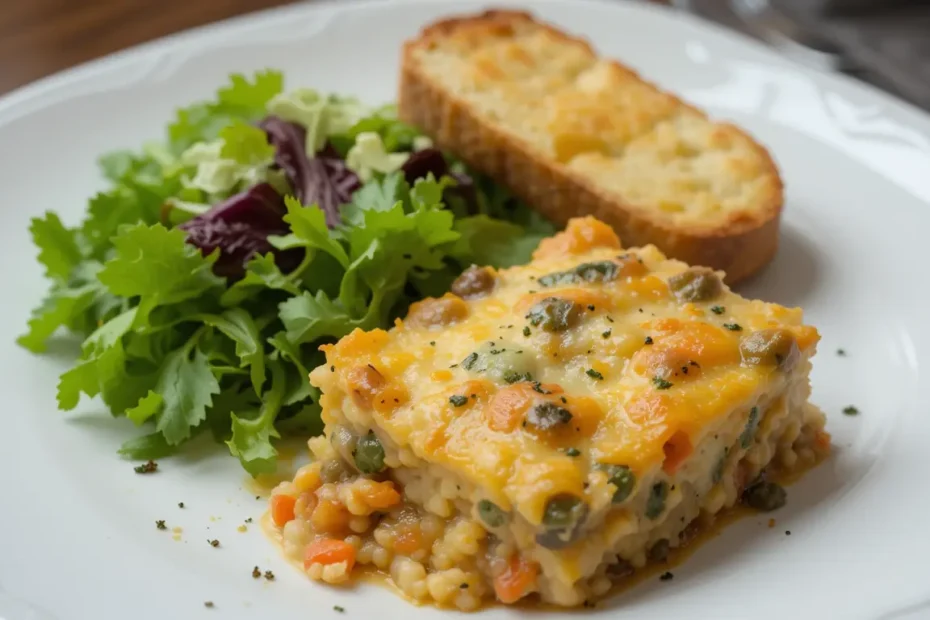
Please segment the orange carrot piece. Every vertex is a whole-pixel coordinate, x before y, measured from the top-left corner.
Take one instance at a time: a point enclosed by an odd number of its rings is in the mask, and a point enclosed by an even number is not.
[[[515,554],[510,560],[506,570],[494,579],[494,587],[497,598],[503,603],[512,604],[526,595],[536,582],[539,568],[537,564],[523,559]]]
[[[274,523],[279,527],[283,527],[287,523],[295,518],[295,511],[296,497],[285,494],[277,494],[272,496],[271,501],[271,512]]]
[[[326,538],[322,538],[311,543],[306,547],[304,557],[304,565],[307,569],[313,564],[331,565],[346,562],[347,568],[347,572],[352,570],[356,561],[356,550],[352,545],[341,540]]]
[[[400,503],[401,497],[391,481],[374,482],[362,492],[368,506],[376,510],[384,510],[395,506]]]

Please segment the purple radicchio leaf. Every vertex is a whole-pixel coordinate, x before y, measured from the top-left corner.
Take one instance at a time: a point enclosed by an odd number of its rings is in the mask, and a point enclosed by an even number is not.
[[[447,175],[452,177],[456,181],[456,185],[445,189],[445,196],[447,204],[451,199],[457,199],[463,201],[467,214],[474,214],[479,211],[477,194],[472,178],[464,173],[450,172],[448,164],[440,150],[433,148],[429,148],[413,152],[401,168],[407,182],[412,186],[417,179],[424,178],[431,174],[437,180]]]
[[[268,240],[268,235],[282,235],[288,233],[288,226],[283,220],[286,209],[282,198],[269,183],[261,183],[219,203],[206,212],[180,225],[179,228],[187,232],[187,242],[199,248],[204,255],[208,255],[218,248],[221,256],[212,268],[217,275],[235,279],[243,276],[247,262],[256,254],[264,254],[275,250]],[[277,262],[281,270],[288,271],[294,267],[299,259],[292,251],[278,253]]]
[[[327,226],[334,229],[341,221],[339,210],[342,205],[351,202],[352,194],[362,186],[358,176],[348,168],[336,151],[329,145],[314,156],[309,156],[305,149],[306,131],[303,127],[269,115],[259,125],[267,134],[269,142],[275,149],[274,163],[283,171],[295,193],[295,197],[304,205],[315,205],[324,212]]]

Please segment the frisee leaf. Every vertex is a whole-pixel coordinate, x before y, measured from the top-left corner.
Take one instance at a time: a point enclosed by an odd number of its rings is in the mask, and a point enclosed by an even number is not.
[[[63,280],[68,278],[74,268],[82,261],[83,257],[79,247],[75,231],[67,229],[63,224],[57,214],[48,211],[43,218],[35,218],[31,220],[30,232],[32,236],[33,242],[40,251],[38,257],[39,262],[43,264],[48,278]]]

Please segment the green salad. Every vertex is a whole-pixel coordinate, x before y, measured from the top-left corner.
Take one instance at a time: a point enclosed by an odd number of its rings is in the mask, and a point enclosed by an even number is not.
[[[30,230],[51,289],[36,310],[18,344],[39,354],[62,328],[83,338],[80,357],[60,378],[56,396],[61,410],[75,409],[82,396],[100,397],[114,416],[124,416],[145,430],[118,450],[132,459],[163,458],[204,432],[223,442],[252,476],[276,470],[275,438],[321,432],[318,392],[307,382],[308,371],[323,361],[318,347],[360,328],[388,327],[417,298],[442,294],[457,275],[470,264],[505,266],[526,262],[541,237],[551,234],[551,225],[487,179],[475,174],[399,119],[391,106],[371,108],[354,99],[303,89],[284,92],[281,72],[267,70],[250,77],[233,74],[213,99],[178,110],[163,142],[148,144],[138,151],[105,154],[98,163],[110,186],[90,199],[83,222],[70,228],[53,211],[33,220]]]

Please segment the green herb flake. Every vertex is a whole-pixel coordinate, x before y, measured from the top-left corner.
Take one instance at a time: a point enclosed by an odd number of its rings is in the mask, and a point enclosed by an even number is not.
[[[859,409],[856,407],[851,405],[846,407],[842,410],[843,414],[850,416],[854,416],[859,414]]]
[[[576,448],[572,447],[569,448],[565,450],[565,454],[570,457],[577,457],[581,455],[581,451]]]
[[[723,306],[715,305],[710,308],[711,312],[712,312],[717,315],[721,315],[725,313],[725,307]]]
[[[468,397],[463,395],[454,395],[449,398],[449,402],[455,407],[461,407],[467,404],[468,400]]]
[[[654,343],[654,341],[652,337],[651,336],[647,336],[644,341],[644,344],[647,345],[653,345]]]
[[[613,330],[609,329],[603,332],[602,332],[601,336],[603,339],[607,339],[611,337],[612,331]]]
[[[573,417],[570,411],[564,408],[549,402],[544,402],[537,405],[531,409],[527,415],[526,423],[541,431],[547,431],[551,429],[569,424]]]
[[[836,352],[837,356],[844,357],[848,354],[846,352],[843,348],[839,348]]]
[[[165,520],[156,520],[156,525],[157,529],[162,530],[163,530],[167,529],[166,522]]]
[[[531,334],[531,330],[529,326],[524,326],[522,330],[522,332],[525,337],[529,337]]]
[[[674,384],[659,376],[653,376],[652,381],[653,385],[659,390],[665,390],[671,388]]]
[[[603,374],[592,368],[585,371],[588,376],[594,379],[599,380],[603,380],[604,378]]]
[[[477,353],[471,352],[461,363],[462,367],[467,370],[472,370],[479,357]]]
[[[339,613],[345,613],[345,608],[341,606],[337,605],[333,605],[333,610]]]
[[[261,578],[262,574],[261,569],[257,566],[255,566],[252,571],[251,574],[254,579],[258,579]]]
[[[726,329],[732,331],[742,331],[743,327],[736,323],[724,323],[723,326]]]
[[[152,460],[148,460],[146,463],[133,467],[135,473],[142,474],[146,474],[155,473],[158,469],[158,463]]]

